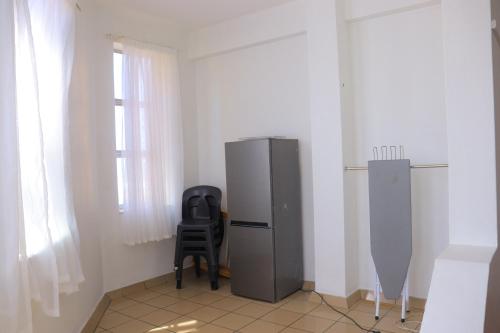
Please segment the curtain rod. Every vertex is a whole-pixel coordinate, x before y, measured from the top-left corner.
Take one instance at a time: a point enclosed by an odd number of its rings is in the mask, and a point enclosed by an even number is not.
[[[153,46],[164,48],[169,50],[177,52],[177,49],[173,47],[166,45],[164,45],[148,41],[140,40],[136,39],[123,35],[117,35],[109,33],[105,36],[109,39],[113,41],[118,42],[122,39],[128,39],[139,43],[152,45]]]

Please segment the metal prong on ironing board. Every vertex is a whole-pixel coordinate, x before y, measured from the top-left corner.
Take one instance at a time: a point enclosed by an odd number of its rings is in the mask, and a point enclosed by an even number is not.
[[[401,145],[399,147],[400,159],[404,159],[405,158],[404,147],[405,146]]]
[[[373,156],[374,160],[378,160],[379,159],[378,148],[379,147],[374,146],[373,149]]]
[[[395,146],[389,146],[390,150],[391,160],[396,160],[397,158],[397,147]]]
[[[384,145],[385,146],[381,146],[381,150],[382,160],[387,160],[388,158],[388,147]]]
[[[375,320],[379,320],[380,316],[380,293],[381,295],[380,288],[380,283],[377,272],[376,274],[375,272],[375,307],[376,305],[375,314]]]

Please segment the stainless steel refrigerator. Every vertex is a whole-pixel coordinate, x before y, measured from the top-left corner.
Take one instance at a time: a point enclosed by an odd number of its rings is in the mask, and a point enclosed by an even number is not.
[[[303,283],[303,269],[301,199],[298,140],[286,139],[257,139],[225,143],[227,195],[228,209],[231,222],[228,234],[229,240],[231,279],[231,290],[234,294],[255,299],[276,302],[301,288]]]

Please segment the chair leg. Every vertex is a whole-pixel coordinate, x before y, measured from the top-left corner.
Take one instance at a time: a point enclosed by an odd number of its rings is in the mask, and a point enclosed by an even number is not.
[[[210,279],[211,287],[212,290],[216,290],[219,288],[218,283],[218,266],[214,265],[209,265],[209,275]]]
[[[178,230],[176,242],[175,260],[174,265],[174,269],[176,273],[176,288],[181,290],[182,286],[182,278],[183,264],[184,258],[182,246],[181,241],[182,235],[180,231]]]
[[[200,256],[198,255],[194,255],[196,256],[192,256],[194,257],[195,267],[196,276],[199,277],[201,276],[200,263]]]
[[[207,261],[211,286],[211,290],[218,290],[218,260],[214,241],[212,229],[210,229],[207,234]]]
[[[176,273],[176,289],[181,289],[182,287],[182,280],[183,264],[183,260],[181,260],[180,264],[176,265],[175,269]]]

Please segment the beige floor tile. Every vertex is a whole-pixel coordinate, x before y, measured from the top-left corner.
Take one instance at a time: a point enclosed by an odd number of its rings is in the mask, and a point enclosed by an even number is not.
[[[131,318],[119,313],[115,312],[116,313],[105,314],[102,318],[99,324],[100,327],[106,329],[110,329],[114,327],[118,326],[124,323],[132,320]]]
[[[194,312],[189,313],[189,316],[196,319],[206,322],[211,322],[227,314],[228,312],[223,310],[207,306],[195,310]]]
[[[139,302],[143,302],[156,297],[160,296],[161,294],[157,292],[152,291],[148,289],[145,290],[127,295],[126,298],[129,298]]]
[[[248,316],[256,319],[261,317],[275,310],[275,308],[269,305],[265,304],[260,304],[252,302],[236,310],[235,313],[236,313]]]
[[[210,324],[207,324],[197,329],[196,333],[231,333],[235,331],[228,329]]]
[[[280,308],[273,311],[261,318],[263,320],[268,321],[273,323],[287,326],[298,320],[303,315],[301,314],[296,312],[285,310]]]
[[[275,333],[283,331],[285,328],[285,326],[280,325],[261,320],[256,320],[243,328],[239,330],[239,332],[244,333]]]
[[[205,292],[197,295],[193,297],[189,298],[190,301],[201,304],[206,305],[208,305],[224,298],[224,296],[217,294],[209,292]]]
[[[144,302],[145,303],[152,306],[160,308],[163,308],[176,303],[179,302],[179,299],[165,295],[160,295],[160,296],[150,299]]]
[[[287,328],[280,332],[281,333],[309,333],[308,331],[300,330],[301,329],[296,329],[291,327],[287,327]]]
[[[292,300],[281,306],[281,309],[283,309],[296,312],[305,314],[308,313],[312,311],[320,305],[319,303],[312,302],[298,301]]]
[[[234,330],[238,330],[255,320],[254,318],[249,317],[233,313],[230,313],[212,322],[215,325]]]
[[[200,294],[204,292],[200,290],[195,288],[188,288],[186,287],[182,289],[177,289],[171,292],[167,293],[168,296],[184,299],[188,299],[195,296]]]
[[[104,315],[114,313],[117,311],[111,309],[111,308],[108,307],[106,310]]]
[[[180,317],[168,323],[159,326],[158,328],[174,332],[196,332],[198,328],[206,324],[205,322],[188,317]]]
[[[223,299],[219,301],[212,303],[211,306],[214,307],[224,310],[229,311],[233,311],[251,302],[249,301],[251,300],[245,300],[238,297],[238,298],[231,296]]]
[[[139,318],[144,316],[158,309],[156,308],[146,304],[140,303],[136,304],[121,310],[119,312],[133,318]]]
[[[154,326],[148,324],[141,321],[135,320],[133,320],[126,323],[112,329],[111,328],[111,332],[116,333],[143,333],[154,328]]]
[[[423,315],[424,314],[421,310],[415,309],[411,311],[406,313],[406,318],[409,320],[417,320],[422,321]],[[401,309],[395,308],[394,308],[384,314],[384,317],[389,317],[397,319],[401,319]]]
[[[202,305],[188,301],[180,301],[165,308],[166,310],[174,312],[183,315],[185,315],[194,311],[204,306],[202,306]]]
[[[319,295],[316,294],[312,292],[297,291],[297,292],[289,296],[290,300],[300,301],[304,301],[317,303],[321,303],[322,301]]]
[[[363,300],[359,301],[353,306],[351,310],[352,310],[369,313],[374,315],[375,313],[375,303],[371,301],[370,301]],[[385,303],[381,303],[380,306],[380,312],[381,316],[382,316],[392,308],[394,307],[394,305]]]
[[[266,305],[268,305],[275,308],[278,308],[282,306],[291,301],[292,300],[288,297],[284,299],[279,301],[279,302],[274,303],[262,301],[252,300],[253,303],[261,304]]]
[[[366,333],[366,332],[353,325],[345,323],[339,322],[337,322],[325,332],[328,333]]]
[[[144,321],[153,325],[158,326],[171,321],[175,319],[180,317],[181,315],[175,313],[170,311],[162,310],[164,309],[160,309],[146,315],[142,317],[140,317],[140,320]]]
[[[290,325],[291,327],[314,333],[320,333],[325,331],[331,326],[335,323],[335,321],[327,319],[307,315],[304,316],[297,321]]]
[[[401,322],[399,318],[383,317],[375,326],[376,329],[385,331],[393,333],[408,333],[408,331],[409,330],[401,328],[403,327]],[[418,328],[420,324],[420,322],[416,322],[412,321],[413,322],[408,322],[404,323],[404,326],[412,330],[414,330]]]
[[[227,285],[223,286],[219,286],[219,289],[211,291],[213,293],[220,294],[218,295],[225,296],[230,296],[231,294],[231,290],[230,285]],[[210,286],[207,287],[210,288]]]
[[[163,294],[166,294],[172,292],[176,290],[176,286],[173,284],[162,284],[151,288],[147,290],[149,290]]]
[[[139,303],[135,301],[127,298],[120,298],[112,300],[109,309],[116,311],[118,311],[131,306],[138,304]]]
[[[334,320],[335,321],[339,320],[342,316],[340,313],[336,312],[333,310],[328,306],[324,304],[322,304],[309,313],[309,315],[326,319]],[[345,312],[345,310],[341,310],[339,311]]]
[[[352,318],[358,322],[361,326],[366,327],[371,327],[375,325],[376,321],[373,314],[365,313],[366,312],[354,311],[355,310],[348,312],[348,316]],[[352,324],[352,321],[345,317],[343,317],[338,321],[350,324]]]

